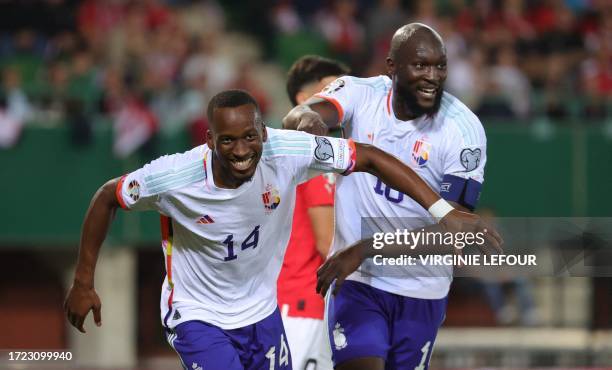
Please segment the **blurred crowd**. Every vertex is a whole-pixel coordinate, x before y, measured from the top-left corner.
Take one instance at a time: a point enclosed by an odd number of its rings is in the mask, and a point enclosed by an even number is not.
[[[94,124],[101,116],[111,123],[116,136],[114,152],[124,158],[159,133],[191,132],[194,144],[202,141],[206,125],[205,108],[209,97],[223,88],[245,88],[258,97],[265,115],[276,101],[256,79],[261,63],[278,65],[283,73],[293,61],[305,53],[314,53],[339,59],[351,65],[355,75],[368,76],[385,73],[385,61],[391,36],[400,25],[418,20],[437,29],[445,39],[449,61],[447,89],[468,104],[484,121],[503,120],[528,123],[534,118],[545,117],[557,121],[599,122],[611,115],[612,83],[612,3],[608,0],[336,0],[218,1],[154,0],[32,0],[0,2],[0,65],[2,80],[0,95],[0,147],[13,146],[25,121],[48,125],[68,125],[75,143],[84,145],[90,142]],[[246,47],[230,37],[237,32],[249,36],[261,51],[259,62],[244,57],[239,50]]]
[[[612,94],[612,2],[604,0],[418,0],[411,1],[387,0],[374,1],[338,0],[324,6],[314,6],[312,1],[286,0],[276,6],[275,23],[280,33],[299,35],[318,32],[325,41],[333,56],[350,63],[360,75],[369,76],[385,73],[385,59],[393,32],[403,24],[416,21],[428,24],[440,32],[446,43],[449,62],[448,90],[459,97],[482,118],[525,120],[540,115],[562,120],[572,118],[600,119],[604,117]]]

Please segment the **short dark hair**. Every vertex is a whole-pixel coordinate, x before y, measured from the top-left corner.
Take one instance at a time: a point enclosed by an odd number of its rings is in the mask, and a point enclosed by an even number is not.
[[[286,87],[287,92],[290,100],[293,105],[297,105],[297,95],[302,88],[307,84],[313,82],[317,82],[326,77],[331,76],[342,76],[348,74],[350,71],[349,67],[340,62],[319,56],[313,55],[307,55],[297,60],[291,67],[288,73]]]
[[[213,122],[212,121],[214,110],[218,108],[235,107],[241,106],[247,104],[251,104],[255,107],[258,114],[260,115],[260,109],[258,104],[254,97],[244,90],[233,89],[223,91],[213,96],[208,105],[207,110],[207,117],[209,122]]]

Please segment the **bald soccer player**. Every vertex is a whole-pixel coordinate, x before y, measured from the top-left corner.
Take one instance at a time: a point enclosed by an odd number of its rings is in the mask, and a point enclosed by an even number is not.
[[[329,127],[342,127],[345,137],[375,146],[395,156],[421,176],[432,188],[457,209],[471,211],[476,207],[483,181],[486,158],[486,136],[479,119],[462,103],[443,89],[447,73],[447,61],[444,43],[438,32],[423,24],[413,23],[399,28],[392,38],[390,51],[386,61],[388,75],[369,78],[341,77],[303,104],[294,108],[283,120],[284,127],[324,134]],[[335,280],[334,296],[329,298],[327,310],[328,328],[335,368],[340,370],[427,369],[438,330],[444,320],[448,294],[452,278],[452,266],[417,265],[407,267],[398,275],[372,265],[373,259],[364,259],[364,253],[354,252],[362,236],[362,221],[368,218],[403,219],[415,229],[429,226],[436,221],[428,218],[428,211],[405,193],[394,191],[382,178],[369,174],[357,174],[337,181],[335,211],[336,227],[331,256],[319,271],[319,289],[324,293]],[[500,235],[494,235],[492,243],[496,247],[502,245]]]

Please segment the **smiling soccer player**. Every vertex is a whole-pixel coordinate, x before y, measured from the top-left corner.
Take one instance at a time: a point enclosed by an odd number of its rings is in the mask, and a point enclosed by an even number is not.
[[[84,333],[84,317],[93,309],[95,323],[101,326],[101,303],[94,287],[94,274],[98,253],[117,208],[157,211],[162,214],[162,232],[167,274],[161,294],[161,318],[169,343],[177,352],[183,364],[208,369],[238,370],[249,369],[291,369],[291,359],[277,303],[276,283],[289,237],[297,185],[322,172],[334,172],[348,175],[356,170],[378,174],[385,182],[416,199],[426,208],[444,201],[413,171],[395,158],[371,146],[343,139],[315,136],[301,132],[265,128],[256,100],[245,91],[229,89],[211,98],[208,109],[210,125],[206,144],[180,154],[164,156],[122,177],[111,180],[101,187],[93,198],[84,220],[74,281],[65,303],[66,314],[71,324]],[[441,221],[451,223],[471,221],[478,217],[451,208]]]
[[[428,184],[459,209],[472,210],[476,207],[484,177],[486,158],[486,136],[479,119],[462,103],[443,89],[447,73],[447,60],[444,42],[437,32],[424,24],[412,23],[399,28],[394,35],[386,62],[388,75],[369,78],[343,77],[330,84],[323,91],[291,111],[283,120],[283,127],[324,134],[328,128],[341,126],[346,138],[376,146],[397,157],[416,171]],[[319,288],[324,292],[335,279],[337,295],[329,300],[327,315],[335,368],[339,370],[427,369],[435,339],[446,312],[446,299],[452,279],[452,268],[448,266],[411,266],[402,271],[402,276],[381,276],[383,270],[372,268],[372,259],[365,259],[362,264],[363,253],[354,252],[362,237],[362,220],[366,218],[414,220],[414,225],[402,225],[409,228],[419,228],[427,224],[427,210],[407,194],[395,191],[381,178],[367,174],[357,174],[337,181],[335,210],[336,228],[331,256],[320,270]],[[491,243],[499,248],[500,239]]]

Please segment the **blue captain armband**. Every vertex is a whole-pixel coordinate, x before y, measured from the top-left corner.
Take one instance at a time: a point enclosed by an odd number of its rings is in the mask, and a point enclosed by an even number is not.
[[[447,174],[443,176],[440,192],[440,196],[446,200],[457,203],[471,210],[474,210],[479,200],[482,187],[481,183],[473,179],[469,178],[468,179],[453,175]]]

